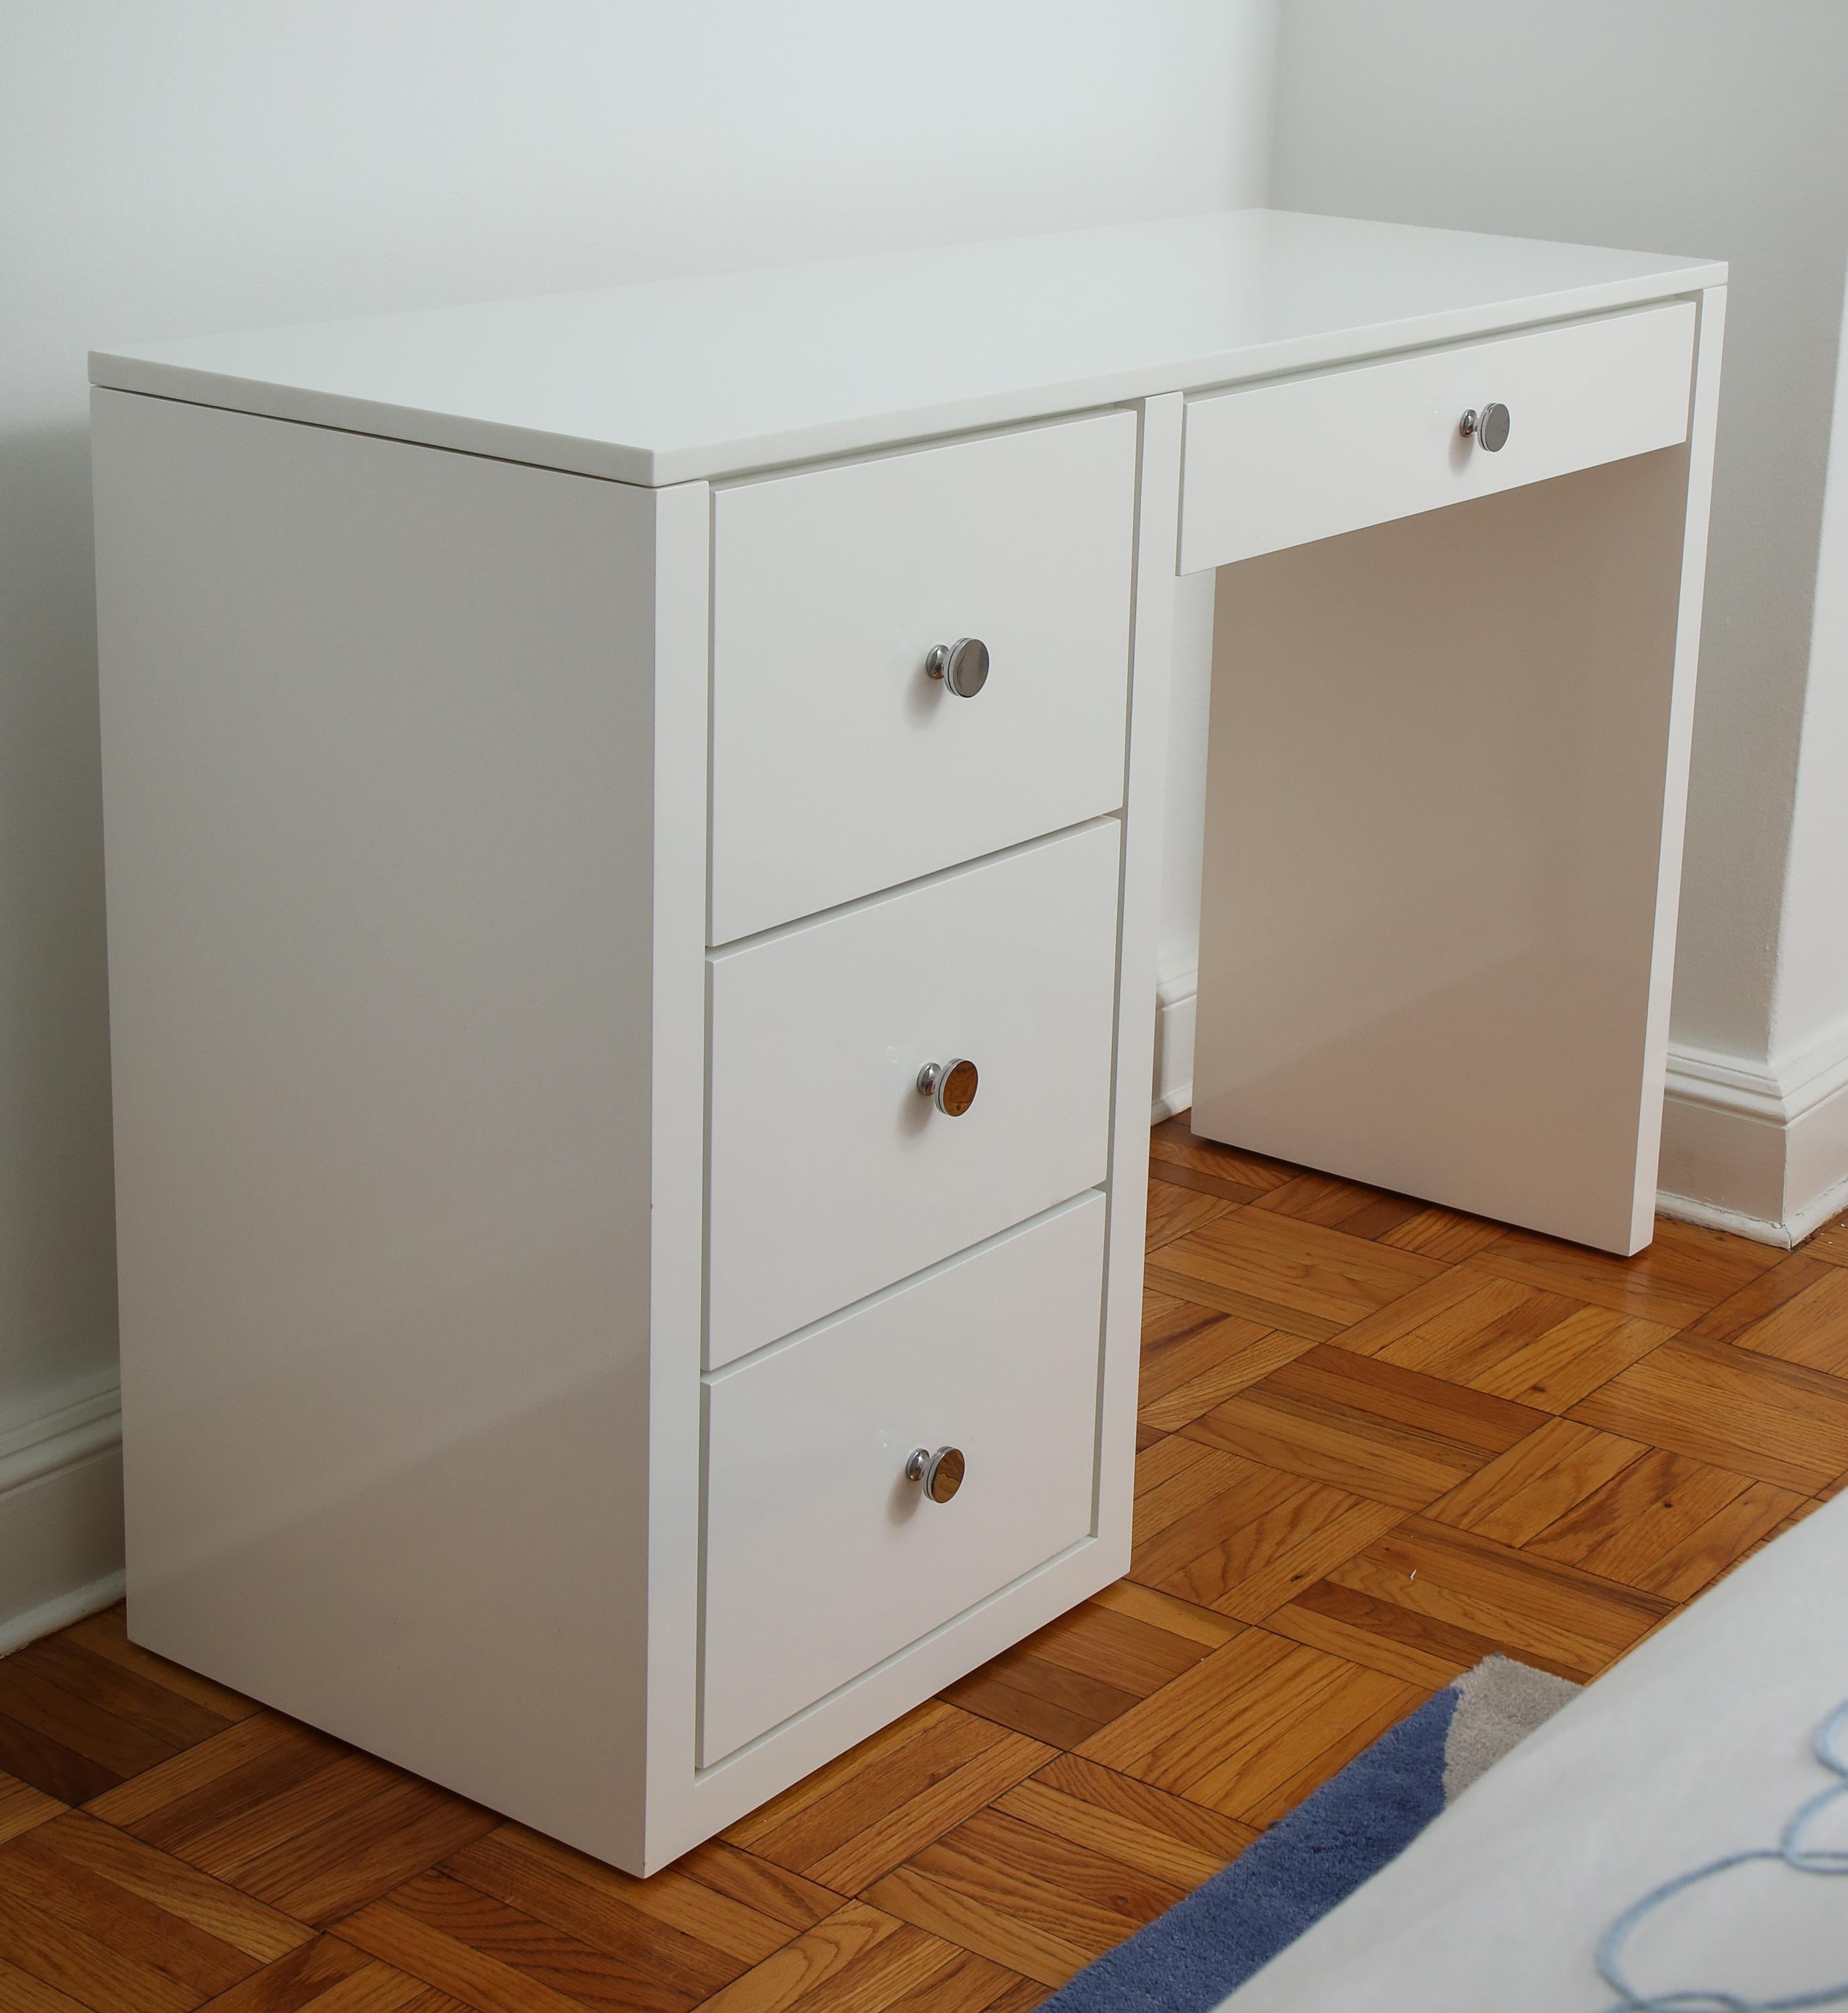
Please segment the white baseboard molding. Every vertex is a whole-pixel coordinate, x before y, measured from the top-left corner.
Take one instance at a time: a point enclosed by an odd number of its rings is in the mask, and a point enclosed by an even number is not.
[[[1848,1205],[1848,1021],[1801,1051],[1774,1063],[1759,1064],[1694,1047],[1671,1048],[1665,1098],[1658,1207],[1671,1217],[1727,1230],[1779,1248],[1792,1248]]]
[[[0,1418],[0,1655],[102,1607],[120,1596],[123,1583],[121,1436],[119,1391],[113,1373],[60,1389]]]
[[[1782,1250],[1792,1250],[1833,1217],[1848,1209],[1848,1181],[1843,1181],[1788,1221],[1771,1221],[1689,1197],[1658,1190],[1657,1205],[1660,1214],[1703,1227],[1721,1230]]]
[[[120,1567],[113,1571],[9,1619],[0,1629],[0,1657],[112,1605],[123,1596],[126,1574]]]
[[[1152,1122],[1158,1124],[1191,1107],[1197,970],[1191,966],[1158,980]]]

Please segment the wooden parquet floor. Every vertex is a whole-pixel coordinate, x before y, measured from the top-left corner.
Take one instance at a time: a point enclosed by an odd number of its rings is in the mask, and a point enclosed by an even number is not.
[[[584,2008],[756,2013],[1017,2013],[1178,1899],[1456,1672],[1493,1650],[1587,1679],[1848,1479],[1848,1217],[1790,1254],[1666,1221],[1649,1251],[1625,1262],[1196,1141],[1178,1121],[1156,1132],[1135,1559],[1131,1575],[644,1883],[602,1866],[136,1649],[112,1611],[0,1661],[0,2007],[7,2013],[570,2013]]]

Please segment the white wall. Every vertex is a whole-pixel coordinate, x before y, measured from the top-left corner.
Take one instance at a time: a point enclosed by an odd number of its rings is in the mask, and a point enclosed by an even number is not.
[[[1848,435],[1835,392],[1848,249],[1848,8],[1824,0],[1572,0],[1485,8],[1473,0],[1289,0],[1280,31],[1272,200],[1285,207],[1726,257],[1732,274],[1675,1003],[1663,1182],[1722,1219],[1782,1239],[1828,1203],[1828,1188],[1848,1171],[1848,467],[1838,453],[1824,524],[1831,432]]]
[[[9,1586],[8,1503],[45,1527],[48,1488],[73,1486],[48,1434],[93,1467],[115,1349],[107,1042],[84,363],[89,345],[1211,209],[1263,199],[1275,0],[936,0],[927,8],[831,0],[0,0],[0,1642],[9,1611],[46,1597],[42,1584]],[[63,1579],[109,1565],[91,1491]]]
[[[1780,964],[1771,1032],[1772,1053],[1797,1054],[1838,1027],[1848,1012],[1848,302],[1844,302],[1827,484],[1821,517],[1810,666],[1779,942]]]

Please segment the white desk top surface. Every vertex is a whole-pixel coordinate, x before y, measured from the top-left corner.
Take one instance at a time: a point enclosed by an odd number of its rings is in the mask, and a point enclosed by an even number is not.
[[[1725,282],[1720,262],[1264,210],[1249,211],[402,313],[92,352],[90,376],[98,384],[491,455],[649,486],[756,470],[965,429],[1016,422],[1169,391],[1199,389],[1550,320],[1610,310]]]

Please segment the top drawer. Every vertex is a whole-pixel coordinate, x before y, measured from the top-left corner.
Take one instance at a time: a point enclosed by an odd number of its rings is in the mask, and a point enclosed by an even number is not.
[[[1686,437],[1696,309],[1689,301],[1392,359],[1251,386],[1189,401],[1186,415],[1180,563],[1183,573],[1242,560],[1680,443]],[[1462,414],[1495,402],[1507,407],[1510,422],[1505,445],[1492,452],[1459,431]]]
[[[1122,802],[1136,442],[1135,416],[1115,413],[740,485],[717,492],[714,502],[711,941],[717,945],[1115,809]],[[986,643],[991,670],[978,695],[961,698],[928,674],[932,646],[967,637]]]

